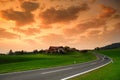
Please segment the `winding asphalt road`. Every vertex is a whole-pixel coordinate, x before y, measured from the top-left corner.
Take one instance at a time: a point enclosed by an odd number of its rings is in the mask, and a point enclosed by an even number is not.
[[[97,56],[97,60],[92,61],[79,64],[75,64],[73,65],[60,67],[52,68],[43,69],[33,70],[28,71],[16,72],[12,73],[0,74],[0,80],[66,80],[73,77],[86,73],[99,68],[104,66],[110,63],[111,62],[113,61],[108,57],[104,55],[100,54],[94,54]]]

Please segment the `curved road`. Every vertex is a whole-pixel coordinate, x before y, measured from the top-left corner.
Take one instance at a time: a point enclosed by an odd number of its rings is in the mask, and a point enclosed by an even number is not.
[[[86,73],[99,68],[104,66],[112,62],[112,60],[108,57],[104,55],[100,54],[94,54],[97,56],[97,60],[92,61],[79,64],[75,64],[73,65],[60,67],[52,68],[43,69],[33,70],[28,71],[16,72],[12,73],[0,74],[0,80],[66,80],[73,77]]]

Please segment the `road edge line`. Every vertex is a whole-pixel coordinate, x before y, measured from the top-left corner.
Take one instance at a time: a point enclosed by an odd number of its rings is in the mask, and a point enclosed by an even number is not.
[[[93,71],[100,68],[105,66],[113,62],[112,61],[111,59],[110,62],[109,62],[105,64],[92,69],[79,73],[65,78],[61,79],[62,80],[66,80],[80,75]]]

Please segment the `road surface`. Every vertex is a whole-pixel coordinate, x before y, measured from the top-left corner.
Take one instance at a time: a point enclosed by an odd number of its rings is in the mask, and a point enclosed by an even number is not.
[[[12,73],[0,74],[0,80],[66,80],[73,77],[86,73],[101,67],[106,65],[110,63],[111,62],[113,61],[108,57],[105,56],[101,54],[96,54],[97,58],[97,60],[87,62],[79,64],[69,65],[71,66],[65,66],[53,68],[42,69],[34,70],[27,71],[17,72]]]

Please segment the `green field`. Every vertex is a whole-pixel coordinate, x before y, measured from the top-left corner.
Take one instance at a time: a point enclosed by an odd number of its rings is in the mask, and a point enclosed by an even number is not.
[[[19,71],[30,70],[44,68],[52,67],[61,66],[73,64],[78,63],[80,63],[96,59],[95,55],[94,57],[93,54],[89,53],[85,53],[85,54],[77,52],[73,52],[71,53],[70,53],[66,55],[53,55],[43,54],[39,54],[23,55],[1,55],[0,58],[0,73],[14,72]]]
[[[77,77],[70,79],[71,80],[120,80],[120,49],[114,49],[112,50],[107,50],[99,51],[99,53],[102,53],[112,58],[114,62],[108,65],[97,70],[91,72]]]

